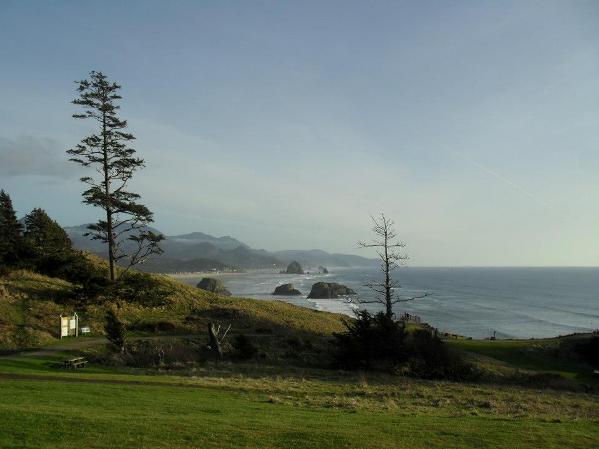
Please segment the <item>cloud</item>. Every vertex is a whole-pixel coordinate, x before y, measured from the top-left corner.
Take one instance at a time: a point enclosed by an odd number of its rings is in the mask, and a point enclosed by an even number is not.
[[[68,162],[64,149],[57,141],[49,138],[42,138],[30,136],[20,136],[13,140],[0,137],[0,175],[11,176],[18,176],[35,175],[65,178],[70,178],[74,176],[77,170],[72,163]]]

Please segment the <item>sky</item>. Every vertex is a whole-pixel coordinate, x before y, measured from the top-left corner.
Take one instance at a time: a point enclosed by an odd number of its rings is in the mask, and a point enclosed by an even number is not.
[[[196,231],[233,236],[259,249],[317,249],[370,256],[355,243],[371,237],[370,216],[383,212],[393,220],[414,266],[599,266],[599,2],[593,1],[275,1],[0,1],[0,187],[8,191],[20,216],[39,206],[64,226],[96,221],[101,211],[81,204],[83,170],[66,161],[65,151],[93,130],[92,123],[74,119],[75,80],[84,79],[91,70],[99,70],[122,85],[121,117],[127,119],[140,156],[146,160],[146,168],[138,173],[132,185],[155,214],[155,226],[167,235]]]

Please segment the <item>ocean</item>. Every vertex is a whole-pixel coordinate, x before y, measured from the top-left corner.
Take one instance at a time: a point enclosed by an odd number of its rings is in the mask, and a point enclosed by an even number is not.
[[[406,312],[419,316],[426,322],[442,331],[478,338],[490,337],[495,331],[498,338],[541,338],[595,330],[599,328],[599,268],[436,268],[402,267],[395,272],[395,278],[401,283],[400,296],[409,297],[429,293],[427,297],[396,305],[395,310],[396,315]],[[330,274],[313,273],[301,275],[290,275],[267,271],[215,275],[221,278],[233,295],[261,299],[276,299],[315,309],[352,315],[355,307],[342,299],[306,299],[312,284],[320,281],[341,283],[355,290],[359,298],[372,299],[374,294],[362,284],[382,277],[380,271],[372,268],[330,268]],[[301,297],[278,297],[271,294],[277,285],[290,282],[303,293]],[[191,275],[180,278],[185,282],[195,285],[201,278]],[[380,310],[379,306],[370,304],[361,306],[373,311]]]

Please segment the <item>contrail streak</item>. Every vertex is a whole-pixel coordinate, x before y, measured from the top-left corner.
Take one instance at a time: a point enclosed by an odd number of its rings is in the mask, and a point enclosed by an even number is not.
[[[466,155],[456,150],[448,148],[448,150],[463,160],[473,165],[488,174],[492,176],[513,188],[514,190],[518,191],[528,197],[534,201],[538,204],[544,207],[551,207],[547,203],[541,200],[534,195],[530,192],[518,184],[487,167]]]

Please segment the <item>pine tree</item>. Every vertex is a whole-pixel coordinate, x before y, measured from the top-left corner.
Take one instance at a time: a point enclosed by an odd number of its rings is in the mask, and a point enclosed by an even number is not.
[[[17,219],[10,196],[4,190],[0,190],[0,265],[5,266],[15,265],[19,260],[22,247],[22,225]]]
[[[72,254],[72,244],[65,230],[55,221],[50,218],[45,211],[39,208],[34,208],[25,218],[24,246],[29,257],[33,260],[37,267],[45,271],[45,268],[51,265],[55,266],[65,262],[68,257]]]
[[[117,102],[122,98],[118,93],[122,86],[112,82],[101,72],[91,71],[88,79],[77,81],[79,97],[71,103],[83,107],[84,113],[72,115],[79,119],[90,119],[98,125],[98,132],[85,137],[76,147],[66,151],[71,156],[70,160],[83,166],[95,169],[101,175],[97,177],[84,177],[80,180],[90,187],[83,192],[84,203],[103,209],[106,217],[89,226],[89,236],[107,244],[111,280],[115,281],[115,264],[121,261],[126,265],[126,269],[138,263],[143,263],[150,255],[162,253],[159,243],[164,237],[148,230],[147,225],[153,221],[153,214],[148,208],[139,202],[140,195],[126,190],[127,185],[136,171],[144,166],[144,160],[136,156],[136,151],[128,145],[136,138],[126,131],[128,121],[120,119],[117,113],[119,108]],[[125,248],[126,241],[130,244]]]
[[[117,314],[113,309],[109,308],[106,313],[105,322],[104,328],[106,337],[120,352],[124,352],[125,348],[126,336],[126,328],[122,321],[119,318]]]

